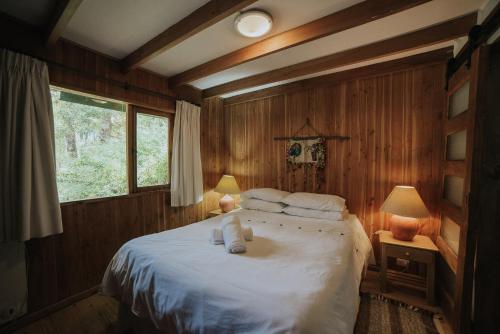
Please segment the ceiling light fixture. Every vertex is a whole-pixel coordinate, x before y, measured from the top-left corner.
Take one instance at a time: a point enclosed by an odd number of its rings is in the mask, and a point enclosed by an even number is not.
[[[264,35],[270,31],[272,27],[273,21],[271,15],[261,10],[256,9],[252,9],[241,13],[236,17],[235,22],[235,27],[238,32],[242,35],[246,37],[260,37]]]

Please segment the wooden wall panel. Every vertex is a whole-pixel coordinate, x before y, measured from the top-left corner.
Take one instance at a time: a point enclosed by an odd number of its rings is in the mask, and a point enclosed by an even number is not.
[[[53,85],[123,101],[150,108],[172,112],[175,112],[175,94],[168,89],[168,78],[160,75],[140,69],[135,69],[123,74],[118,60],[97,53],[74,44],[61,38],[54,47],[43,52],[40,57],[48,61],[50,82]]]
[[[388,217],[379,211],[380,206],[394,186],[398,184],[415,185],[432,214],[432,218],[423,221],[421,233],[436,237],[439,225],[436,204],[439,198],[439,168],[441,153],[441,117],[445,101],[444,80],[444,64],[434,63],[357,79],[295,91],[288,92],[241,103],[225,105],[226,144],[228,148],[227,172],[235,175],[242,189],[257,187],[274,187],[290,191],[306,191],[337,194],[347,198],[350,211],[358,215],[370,237],[378,230],[388,228]],[[327,141],[327,164],[324,184],[317,184],[314,177],[307,178],[302,170],[288,172],[285,160],[286,154],[286,141],[274,141],[272,137],[293,135],[305,122],[308,117],[314,128],[326,135],[336,134],[350,136],[350,141]]]
[[[202,203],[183,208],[170,208],[170,197],[168,191],[162,190],[132,194],[118,197],[61,204],[64,233],[63,234],[27,241],[28,293],[28,304],[29,312],[33,312],[85,291],[100,284],[106,267],[114,254],[125,242],[135,237],[183,226],[204,219],[208,211],[216,209],[220,195],[212,191],[224,171],[224,129],[222,100],[218,98],[204,100],[201,115],[201,148],[205,195]]]
[[[113,198],[63,204],[61,205],[64,232],[58,235],[27,241],[28,285],[29,298],[28,305],[30,312],[52,304],[93,287],[99,284],[107,264],[113,255],[124,242],[138,236],[150,233],[158,232],[165,229],[165,221],[161,221],[165,208],[165,191],[153,192]]]

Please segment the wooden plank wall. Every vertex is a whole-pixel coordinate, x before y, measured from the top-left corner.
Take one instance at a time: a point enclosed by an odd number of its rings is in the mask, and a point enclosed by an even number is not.
[[[272,187],[290,191],[309,191],[342,195],[347,199],[350,211],[358,215],[370,239],[378,229],[388,229],[388,217],[379,211],[380,206],[394,186],[398,184],[415,185],[432,214],[432,218],[424,220],[421,233],[436,237],[439,225],[437,210],[442,139],[441,132],[441,117],[445,102],[444,79],[444,63],[436,63],[339,82],[326,86],[322,85],[303,90],[286,92],[249,101],[225,105],[226,144],[228,148],[226,171],[236,176],[242,190],[254,187]],[[324,184],[317,185],[314,178],[305,178],[303,170],[289,172],[285,163],[286,151],[286,141],[273,141],[273,136],[291,136],[305,123],[307,117],[321,134],[351,136],[351,141],[327,141],[327,162]],[[314,134],[310,131],[301,134]]]
[[[51,84],[57,86],[106,97],[150,108],[172,112],[175,112],[175,94],[168,89],[168,78],[139,68],[125,74],[121,69],[119,62],[114,59],[81,47],[61,38],[54,47],[44,52],[42,56],[49,61],[49,75]],[[64,65],[64,67],[56,65],[55,63]]]
[[[204,219],[207,212],[217,208],[219,195],[212,191],[223,172],[223,131],[219,132],[214,129],[223,129],[223,108],[221,99],[213,98],[203,102],[201,117],[201,147],[205,195],[202,203],[184,208],[170,208],[170,198],[165,190],[132,194],[119,197],[61,204],[64,233],[27,242],[28,294],[28,304],[29,312],[36,311],[96,286],[101,282],[106,266],[119,247],[128,240],[140,236],[186,225]]]
[[[52,304],[93,287],[99,284],[107,264],[115,252],[125,241],[144,234],[157,232],[166,229],[168,223],[165,218],[165,192],[155,192],[77,203],[65,204],[61,205],[64,232],[58,235],[32,240],[27,243],[28,293],[28,306],[30,312]]]

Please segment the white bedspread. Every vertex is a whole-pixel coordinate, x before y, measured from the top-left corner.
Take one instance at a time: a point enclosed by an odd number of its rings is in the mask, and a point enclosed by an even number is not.
[[[359,287],[363,266],[372,253],[371,245],[357,217],[351,214],[348,221],[330,221],[249,210],[240,210],[232,214],[238,215],[243,225],[252,226],[254,233],[254,240],[247,243],[247,252],[242,254],[227,254],[223,245],[214,245],[209,242],[210,230],[220,224],[221,216],[169,231],[136,238],[124,244],[111,261],[104,276],[102,287],[105,294],[117,296],[131,307],[132,312],[141,317],[149,317],[160,330],[169,316],[174,318],[179,331],[204,333],[352,333],[359,303]]]

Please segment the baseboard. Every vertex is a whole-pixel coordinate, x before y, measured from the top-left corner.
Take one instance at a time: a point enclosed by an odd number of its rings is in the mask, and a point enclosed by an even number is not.
[[[90,296],[94,294],[98,291],[100,286],[96,286],[91,288],[69,297],[62,300],[56,303],[41,309],[34,312],[29,313],[19,318],[7,323],[0,327],[0,334],[4,334],[11,333],[21,328],[26,326],[31,323],[41,319],[59,310],[77,302]]]

